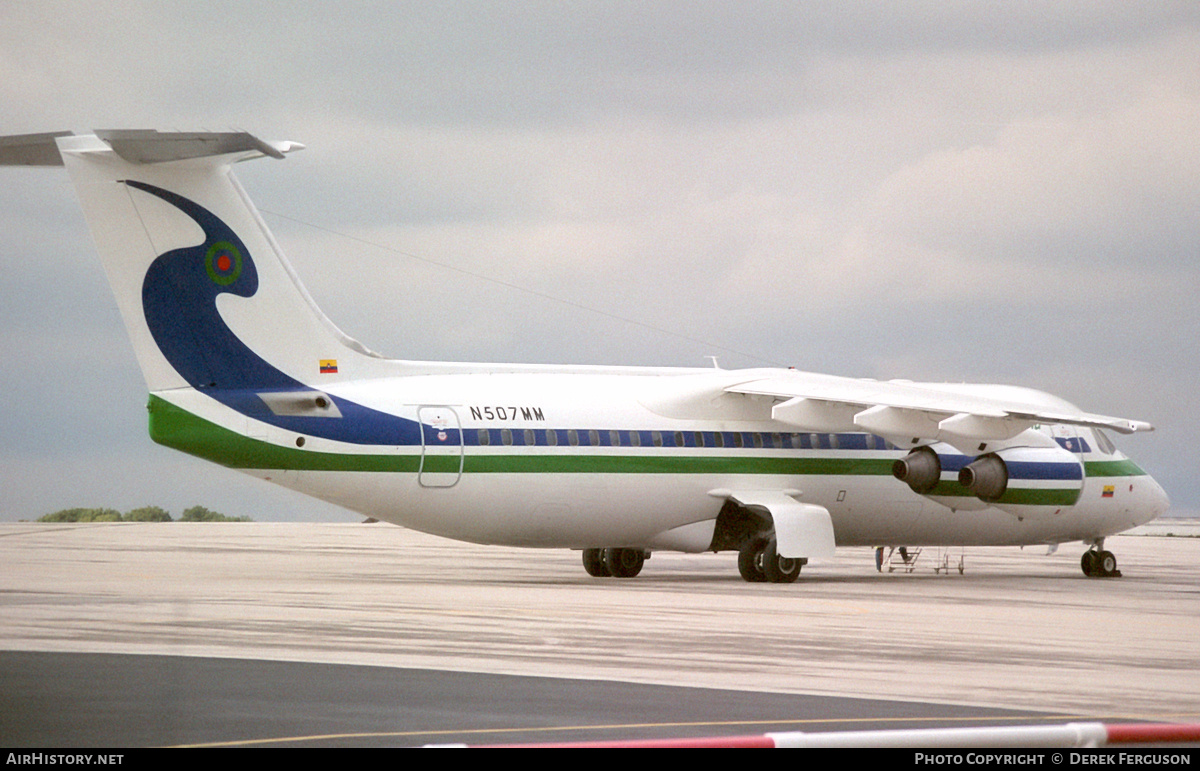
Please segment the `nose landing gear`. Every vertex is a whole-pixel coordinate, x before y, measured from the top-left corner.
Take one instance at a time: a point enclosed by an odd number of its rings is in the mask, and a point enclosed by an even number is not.
[[[1117,561],[1115,555],[1111,552],[1103,549],[1102,541],[1095,544],[1083,553],[1081,560],[1081,567],[1084,574],[1089,577],[1119,577],[1123,574],[1117,568]]]

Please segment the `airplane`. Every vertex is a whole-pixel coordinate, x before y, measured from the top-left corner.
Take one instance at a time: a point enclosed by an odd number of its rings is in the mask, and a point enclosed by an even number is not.
[[[64,166],[73,182],[147,384],[150,437],[161,444],[396,525],[473,543],[581,550],[585,571],[595,577],[633,578],[655,550],[695,553],[737,551],[739,574],[748,582],[792,583],[808,561],[829,560],[837,546],[1016,546],[1083,542],[1082,571],[1089,577],[1119,577],[1115,555],[1104,548],[1106,537],[1154,519],[1168,510],[1168,495],[1150,475],[1115,448],[1105,431],[1126,434],[1154,430],[1147,422],[1087,413],[1058,397],[1026,387],[856,379],[779,368],[725,369],[433,362],[386,359],[343,333],[316,306],[231,170],[234,163],[264,157],[281,159],[304,145],[263,140],[246,132],[160,132],[152,130],[100,130],[0,137],[0,165]]]

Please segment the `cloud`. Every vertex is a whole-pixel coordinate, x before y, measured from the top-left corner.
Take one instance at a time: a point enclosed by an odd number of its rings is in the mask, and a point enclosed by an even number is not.
[[[628,3],[295,4],[114,2],[97,15],[51,0],[7,3],[0,9],[0,94],[4,133],[113,127],[246,129],[310,145],[286,161],[243,164],[236,171],[328,316],[372,348],[412,358],[704,365],[704,354],[719,353],[725,366],[781,362],[844,374],[1024,382],[1118,414],[1161,416],[1162,432],[1137,441],[1155,460],[1191,457],[1183,439],[1200,428],[1192,410],[1200,247],[1200,68],[1200,11],[1193,2],[1056,4],[834,3]],[[10,398],[3,424],[20,427],[28,454],[48,453],[65,420],[94,452],[93,467],[120,474],[103,453],[136,435],[140,448],[120,457],[163,481],[193,476],[198,486],[222,487],[144,439],[144,415],[113,393],[142,388],[65,175],[9,169],[0,192],[0,316],[19,367],[0,376]],[[16,446],[5,489],[53,488],[52,462],[22,466]],[[1179,472],[1171,493],[1200,509],[1200,484]]]

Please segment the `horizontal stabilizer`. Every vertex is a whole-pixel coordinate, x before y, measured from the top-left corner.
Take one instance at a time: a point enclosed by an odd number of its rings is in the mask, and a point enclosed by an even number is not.
[[[302,144],[290,141],[268,142],[246,132],[159,132],[155,130],[96,130],[93,135],[105,143],[123,160],[132,164],[151,164],[200,158],[244,154],[242,160],[266,156],[282,160],[285,153],[305,148]],[[60,166],[64,165],[57,141],[59,137],[73,136],[73,132],[63,131],[35,134],[15,135],[0,137],[0,165],[49,166]]]
[[[62,166],[63,162],[56,141],[57,137],[73,135],[70,131],[5,136],[0,138],[0,166]]]
[[[159,132],[155,130],[96,130],[95,135],[111,147],[116,154],[129,163],[147,164],[244,153],[252,153],[251,157],[267,156],[282,160],[284,153],[304,148],[301,144],[294,142],[266,142],[246,132]]]

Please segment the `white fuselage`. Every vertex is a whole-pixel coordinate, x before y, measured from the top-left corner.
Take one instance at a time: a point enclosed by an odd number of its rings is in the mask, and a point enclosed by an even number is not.
[[[248,473],[380,519],[433,534],[480,543],[544,547],[624,546],[697,552],[708,550],[723,498],[714,490],[792,490],[798,500],[829,509],[838,545],[1016,545],[1093,539],[1124,530],[1158,516],[1166,502],[1160,487],[1147,475],[1087,476],[1079,501],[1050,517],[1022,519],[994,507],[955,508],[915,493],[891,475],[889,466],[905,452],[865,432],[804,433],[770,418],[774,398],[721,392],[721,384],[747,379],[744,372],[716,370],[588,369],[558,371],[550,367],[412,375],[338,383],[327,392],[374,409],[428,425],[443,420],[445,442],[428,430],[422,443],[365,447],[308,437],[303,450],[378,459],[381,453],[397,462],[386,471],[373,468],[279,470],[243,468]],[[295,447],[299,436],[270,425],[246,426],[246,420],[197,392],[184,390],[160,394],[192,413],[285,449]],[[1081,459],[1085,465],[1125,461],[1120,453],[1104,453],[1093,437]]]
[[[150,432],[155,441],[381,519],[447,537],[483,543],[584,549],[583,566],[593,576],[633,577],[649,550],[739,550],[739,571],[747,581],[791,582],[805,560],[832,555],[835,545],[1014,545],[1084,540],[1093,547],[1080,563],[1087,575],[1117,576],[1115,557],[1101,548],[1101,539],[1153,518],[1167,509],[1167,497],[1152,478],[1113,448],[1103,432],[1152,431],[1145,421],[1087,413],[1051,395],[1018,387],[878,381],[781,370],[657,369],[417,362],[384,359],[345,335],[317,308],[232,172],[233,163],[260,157],[280,158],[302,146],[291,142],[266,142],[245,132],[110,131],[0,136],[0,165],[63,165],[71,176],[150,393]]]

